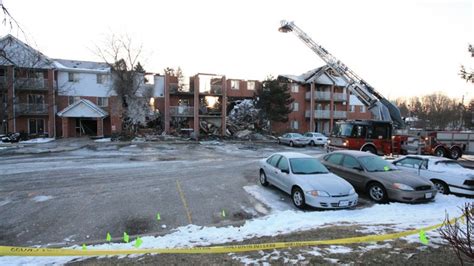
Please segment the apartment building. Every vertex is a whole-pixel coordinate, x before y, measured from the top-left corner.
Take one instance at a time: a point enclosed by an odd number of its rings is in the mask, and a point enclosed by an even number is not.
[[[15,132],[23,133],[31,137],[43,136],[54,137],[104,136],[120,132],[122,108],[120,102],[112,88],[111,73],[110,67],[106,63],[59,59],[51,59],[11,35],[8,35],[0,39],[0,48],[3,52],[0,58],[0,95],[2,99],[0,133]],[[149,88],[153,88],[153,94],[149,105],[154,108],[155,104],[159,105],[160,98],[164,98],[164,77],[159,75],[151,75],[150,82],[143,82],[143,91]]]
[[[294,100],[292,104],[292,111],[288,116],[288,122],[282,123],[274,123],[273,129],[276,133],[291,132],[305,132],[309,131],[329,134],[333,128],[336,121],[350,119],[370,119],[371,115],[366,109],[364,105],[353,95],[348,92],[346,88],[347,84],[340,76],[327,66],[323,66],[309,71],[299,76],[291,75],[282,75],[278,76],[279,81],[287,85],[291,95]]]

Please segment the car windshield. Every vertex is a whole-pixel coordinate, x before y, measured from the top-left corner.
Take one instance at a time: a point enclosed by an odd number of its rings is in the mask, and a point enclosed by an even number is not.
[[[465,168],[458,163],[454,161],[439,161],[434,164],[440,167],[443,167],[453,169],[463,169]]]
[[[328,171],[325,166],[320,163],[319,161],[314,158],[294,158],[289,160],[293,175],[294,174],[323,174],[328,173]]]
[[[384,160],[377,156],[363,156],[365,157],[360,157],[358,158],[360,162],[363,166],[368,172],[381,172],[398,170],[398,168],[392,164]]]

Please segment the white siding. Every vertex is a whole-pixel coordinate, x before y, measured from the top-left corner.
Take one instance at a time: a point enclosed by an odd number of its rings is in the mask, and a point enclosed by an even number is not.
[[[97,73],[92,73],[74,72],[75,82],[68,82],[68,73],[70,72],[64,71],[58,71],[58,83],[59,95],[64,96],[79,96],[102,97],[108,97],[116,94],[112,90],[110,84],[111,84],[110,75],[106,75],[105,78],[104,83],[100,84],[97,83]]]

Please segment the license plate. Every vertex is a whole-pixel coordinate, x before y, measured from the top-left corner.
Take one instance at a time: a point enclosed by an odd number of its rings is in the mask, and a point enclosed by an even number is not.
[[[339,206],[341,207],[348,206],[349,205],[349,201],[345,200],[346,201],[339,201]]]
[[[432,197],[432,193],[425,193],[425,198],[431,198]]]

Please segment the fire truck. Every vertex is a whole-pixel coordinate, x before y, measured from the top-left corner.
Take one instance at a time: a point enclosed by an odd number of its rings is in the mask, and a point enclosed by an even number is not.
[[[397,154],[408,154],[412,153],[433,155],[446,157],[457,159],[462,156],[465,146],[454,144],[441,143],[437,138],[437,132],[410,132],[405,127],[405,123],[397,106],[384,97],[364,80],[348,67],[311,38],[293,22],[282,20],[279,32],[292,32],[307,46],[314,52],[347,83],[347,89],[360,100],[363,104],[367,106],[375,118],[374,120],[353,120],[337,122],[330,137],[327,147],[328,151],[339,149],[348,149],[365,151],[380,155]]]

